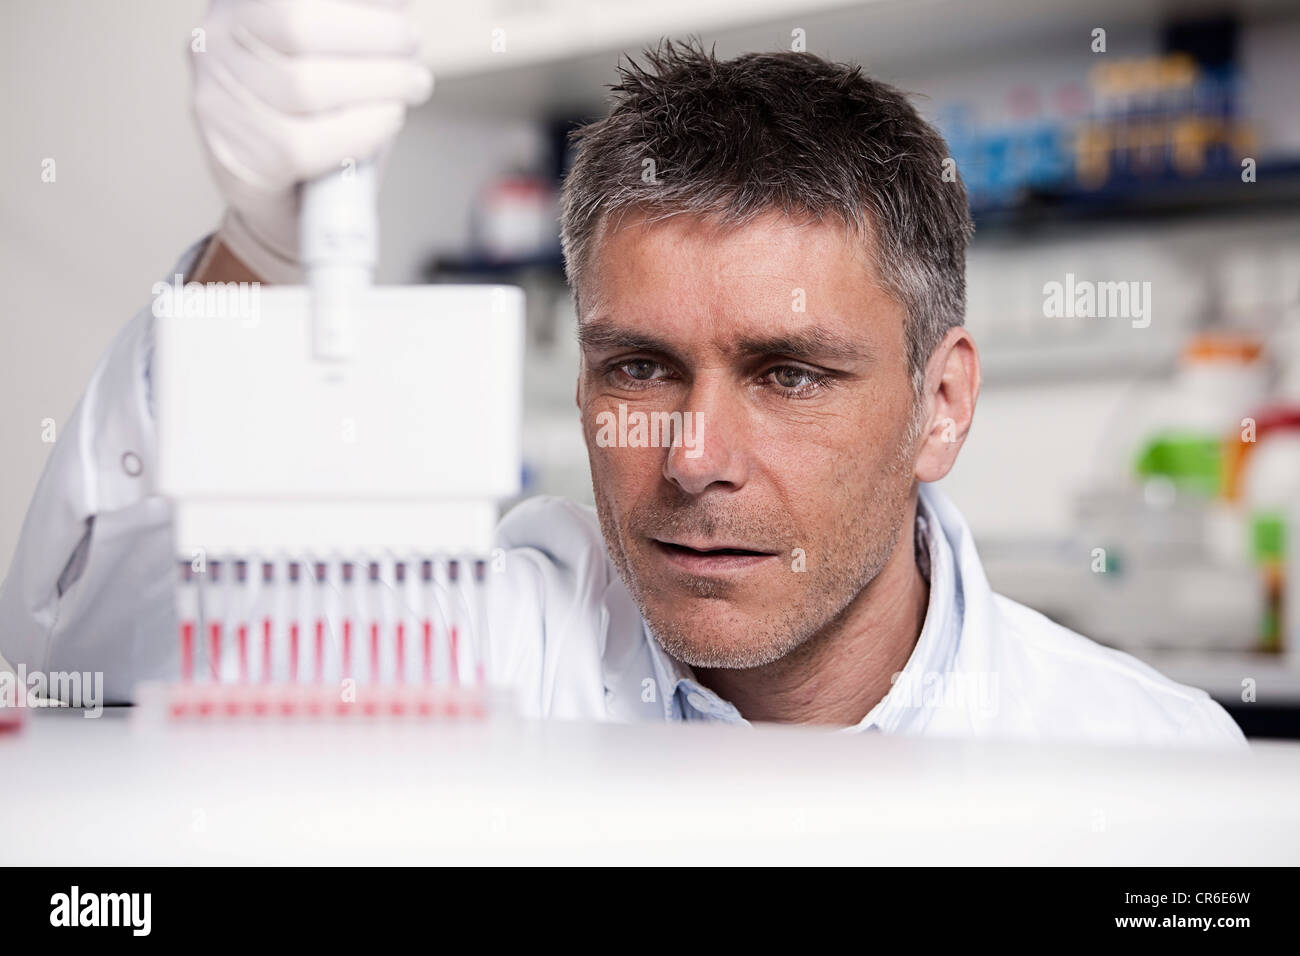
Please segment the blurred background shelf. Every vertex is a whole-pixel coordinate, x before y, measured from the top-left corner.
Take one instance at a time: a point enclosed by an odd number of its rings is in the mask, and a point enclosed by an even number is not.
[[[792,29],[804,29],[810,51],[863,62],[873,73],[943,75],[989,59],[1009,57],[1028,64],[1050,63],[1063,35],[1080,35],[1086,40],[1096,26],[1108,28],[1109,51],[1122,54],[1140,48],[1133,38],[1174,16],[1193,17],[1229,12],[1255,22],[1289,17],[1294,12],[1291,0],[1090,0],[1085,5],[1073,0],[779,0],[664,0],[648,6],[617,0],[486,0],[459,8],[432,2],[414,4],[423,21],[427,59],[439,77],[439,97],[457,106],[489,110],[495,115],[531,116],[599,103],[618,54],[664,37],[696,33],[718,45],[718,54],[733,55],[744,50],[789,48]]]
[[[1148,226],[1171,220],[1196,220],[1221,217],[1278,217],[1293,221],[1300,211],[1300,158],[1273,161],[1256,169],[1256,179],[1248,184],[1241,179],[1240,170],[1229,170],[1193,178],[1162,177],[1088,189],[1065,187],[1026,190],[1012,202],[973,206],[972,213],[980,240],[998,231],[1016,232],[1053,228],[1076,229],[1082,224]]]

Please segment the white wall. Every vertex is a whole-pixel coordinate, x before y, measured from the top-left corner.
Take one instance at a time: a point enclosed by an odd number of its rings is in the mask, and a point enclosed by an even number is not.
[[[165,273],[184,246],[200,237],[219,215],[218,198],[206,179],[187,111],[189,33],[204,5],[196,0],[152,0],[127,4],[45,0],[0,5],[0,87],[0,137],[0,287],[6,293],[0,332],[0,574],[7,568],[28,501],[50,446],[41,442],[42,419],[66,420],[101,353],[116,330],[149,299],[150,285]],[[42,183],[42,160],[54,159],[56,182]]]

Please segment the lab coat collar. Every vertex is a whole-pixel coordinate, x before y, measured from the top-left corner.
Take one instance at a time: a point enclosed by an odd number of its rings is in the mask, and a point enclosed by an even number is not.
[[[957,564],[946,526],[940,515],[947,500],[938,489],[923,483],[918,494],[917,511],[918,530],[927,546],[930,569],[930,589],[925,621],[912,653],[889,691],[856,726],[844,728],[844,732],[877,731],[887,733],[920,731],[932,712],[932,707],[923,706],[927,688],[941,687],[953,669],[963,628],[965,583],[964,578],[965,567]]]
[[[930,588],[926,618],[913,652],[890,693],[877,703],[858,724],[841,729],[843,733],[880,732],[921,729],[913,726],[926,718],[930,709],[917,706],[917,689],[927,687],[926,681],[942,681],[953,665],[962,628],[963,584],[940,512],[954,510],[943,495],[929,485],[921,485],[917,505],[917,533],[929,558]],[[643,619],[642,632],[650,652],[662,698],[665,720],[711,720],[749,725],[736,707],[699,682],[690,667],[663,650]]]

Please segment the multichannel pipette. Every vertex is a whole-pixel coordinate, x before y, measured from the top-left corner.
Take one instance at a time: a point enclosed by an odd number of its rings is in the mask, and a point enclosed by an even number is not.
[[[170,717],[484,713],[494,676],[487,620],[493,584],[489,555],[499,500],[518,494],[522,365],[522,293],[504,286],[372,287],[375,247],[374,166],[362,163],[304,187],[301,246],[307,285],[261,289],[255,315],[161,316],[157,320],[153,383],[159,436],[159,490],[172,501],[176,554],[177,680],[141,689],[139,701]],[[488,374],[471,356],[492,356]]]

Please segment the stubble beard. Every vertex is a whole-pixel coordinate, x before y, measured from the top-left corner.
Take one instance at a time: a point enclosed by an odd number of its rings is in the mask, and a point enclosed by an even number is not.
[[[628,516],[627,536],[643,537],[646,532],[693,532],[707,538],[722,530],[740,540],[785,541],[789,545],[777,560],[790,561],[793,548],[804,547],[807,563],[805,572],[787,571],[801,580],[789,606],[759,618],[741,613],[726,625],[702,625],[682,615],[661,614],[660,607],[682,593],[680,588],[669,591],[637,575],[626,554],[624,531],[615,520],[609,501],[593,471],[593,486],[600,526],[611,559],[657,642],[674,658],[696,668],[745,669],[766,666],[835,637],[857,598],[882,572],[898,544],[912,487],[910,431],[893,451],[890,464],[856,507],[845,501],[840,519],[829,527],[843,529],[816,549],[799,542],[787,516],[773,513],[725,516],[704,510],[683,498],[682,505],[660,504],[634,509]],[[725,601],[734,588],[729,583],[700,578],[687,585],[687,593],[698,599]]]

